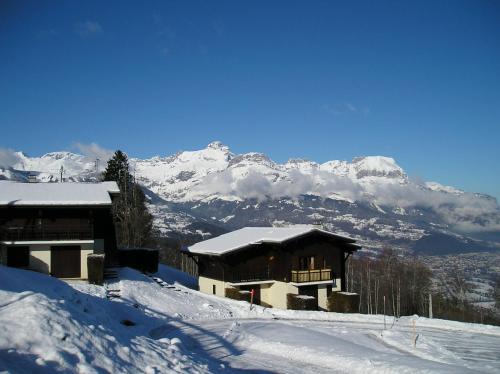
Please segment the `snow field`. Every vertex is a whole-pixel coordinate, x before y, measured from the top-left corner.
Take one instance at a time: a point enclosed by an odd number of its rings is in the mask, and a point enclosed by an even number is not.
[[[102,287],[76,282],[69,284],[41,274],[0,266],[0,370],[24,373],[40,372],[119,373],[132,372],[239,373],[243,371],[257,371],[263,373],[397,373],[430,372],[447,373],[476,372],[496,373],[500,371],[500,327],[421,318],[417,316],[404,317],[396,321],[386,316],[387,330],[384,330],[383,316],[278,310],[255,306],[251,311],[248,303],[206,295],[185,286],[194,286],[195,279],[161,264],[158,274],[147,276],[129,268],[120,269],[117,281]],[[106,299],[106,289],[119,290],[120,298]],[[413,321],[418,339],[414,348]],[[132,322],[130,327],[121,323],[125,320]]]
[[[134,371],[161,372],[203,373],[208,371],[207,366],[193,361],[174,343],[167,340],[157,341],[147,335],[152,326],[158,325],[164,322],[147,315],[124,302],[113,302],[105,299],[102,287],[78,284],[73,288],[66,283],[42,274],[0,266],[0,372],[6,370],[16,373],[43,373],[66,372],[91,373],[125,373]],[[127,327],[119,322],[125,319],[134,321],[137,326]]]

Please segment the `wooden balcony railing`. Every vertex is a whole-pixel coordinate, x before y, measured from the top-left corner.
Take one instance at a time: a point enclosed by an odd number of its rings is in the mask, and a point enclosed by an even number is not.
[[[0,230],[0,241],[25,241],[46,240],[50,241],[73,240],[89,240],[93,239],[93,227],[90,225],[49,225],[51,226],[38,225],[15,227],[5,227]]]
[[[315,270],[292,270],[291,278],[292,282],[297,283],[312,282],[325,281],[332,280],[332,273],[331,269],[319,269]]]
[[[257,281],[261,281],[272,280],[273,276],[269,270],[261,270],[263,271],[245,272],[233,272],[229,274],[226,274],[226,281],[234,283],[253,282]]]

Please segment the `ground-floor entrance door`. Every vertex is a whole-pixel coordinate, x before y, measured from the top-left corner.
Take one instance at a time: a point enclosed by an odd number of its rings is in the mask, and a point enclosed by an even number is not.
[[[51,275],[60,278],[79,278],[81,275],[81,250],[80,246],[51,246]]]

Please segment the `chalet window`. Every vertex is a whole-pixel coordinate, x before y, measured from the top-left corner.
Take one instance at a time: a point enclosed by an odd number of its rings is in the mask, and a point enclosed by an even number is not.
[[[308,256],[306,257],[300,257],[299,260],[299,270],[311,270],[315,269],[314,256]]]
[[[214,284],[212,288],[212,291],[215,296],[216,293],[216,285]]]
[[[7,266],[24,268],[29,266],[29,247],[25,246],[22,247],[14,246],[12,247],[8,247],[7,252]]]

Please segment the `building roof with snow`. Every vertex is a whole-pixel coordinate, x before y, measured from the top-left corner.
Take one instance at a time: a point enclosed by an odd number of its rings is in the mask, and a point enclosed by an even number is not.
[[[0,181],[0,206],[108,206],[112,204],[112,196],[120,193],[118,185],[113,181],[93,183],[25,183],[10,181]]]
[[[244,248],[249,246],[270,243],[278,244],[310,234],[317,233],[325,235],[336,241],[343,243],[348,246],[354,251],[362,247],[355,244],[355,240],[347,237],[338,235],[318,228],[310,225],[299,225],[288,227],[247,227],[200,242],[186,248],[185,251],[193,254],[218,256],[230,253]]]

